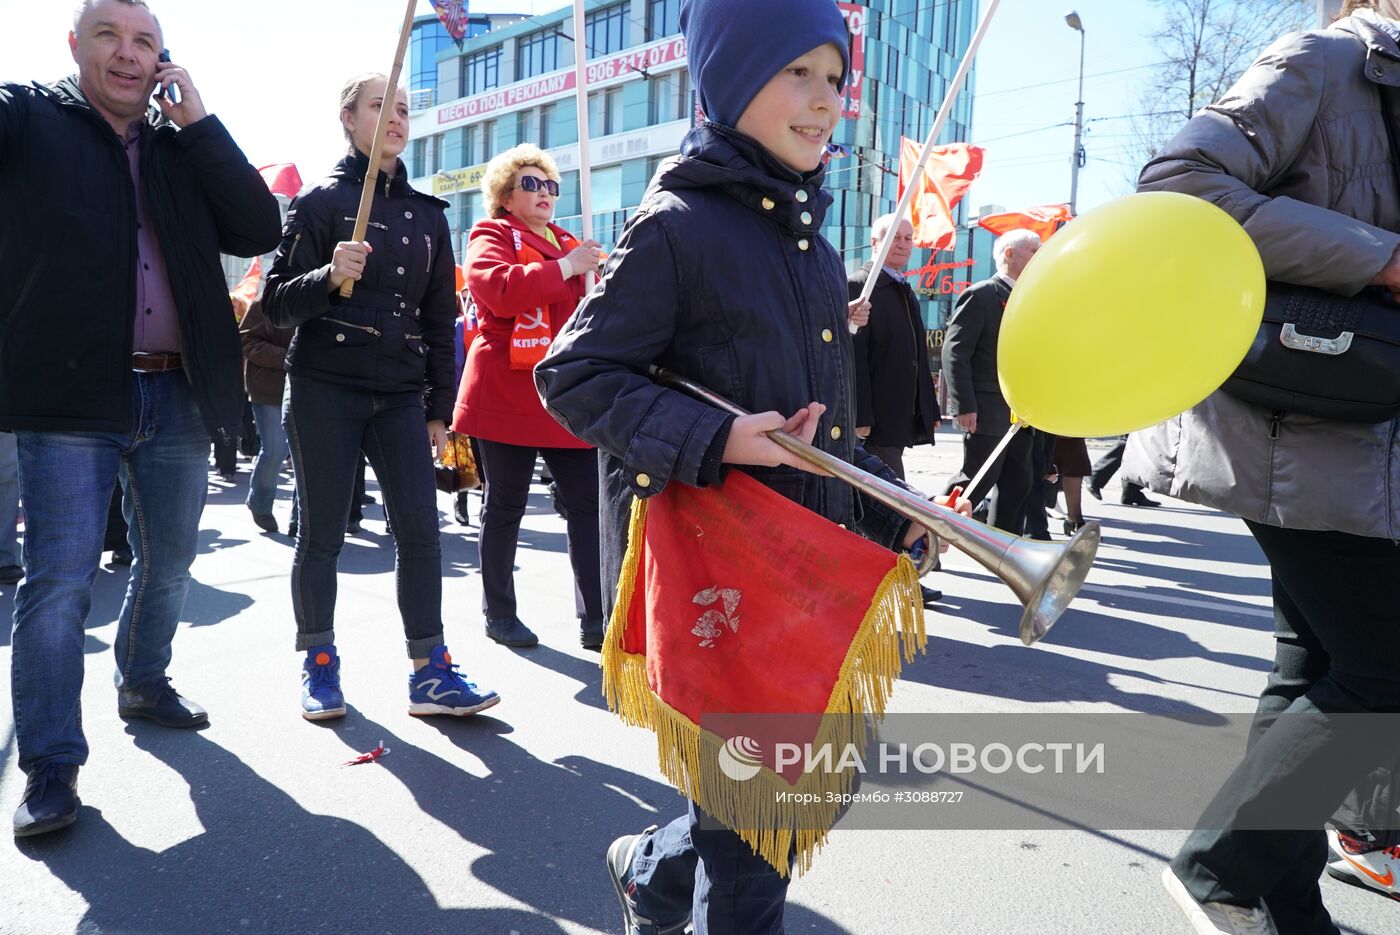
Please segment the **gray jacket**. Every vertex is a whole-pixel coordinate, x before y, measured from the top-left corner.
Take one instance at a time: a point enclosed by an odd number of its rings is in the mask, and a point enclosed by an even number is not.
[[[1274,43],[1219,102],[1202,110],[1141,172],[1139,191],[1179,191],[1214,202],[1241,223],[1259,248],[1268,278],[1351,295],[1363,288],[1387,263],[1400,241],[1400,199],[1377,85],[1400,86],[1400,46],[1387,33],[1361,17],[1348,17],[1323,30],[1288,35]],[[1123,475],[1154,490],[1274,526],[1400,539],[1400,459],[1396,421],[1373,425],[1334,422],[1291,413],[1278,415],[1217,392],[1191,411],[1131,437]]]

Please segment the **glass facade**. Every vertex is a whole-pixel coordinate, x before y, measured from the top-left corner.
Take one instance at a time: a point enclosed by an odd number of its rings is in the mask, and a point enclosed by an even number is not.
[[[680,0],[648,0],[647,22],[649,40],[655,40],[680,33],[679,13]]]
[[[510,21],[467,43],[464,51],[436,51],[440,73],[462,76],[460,96],[414,114],[410,170],[416,185],[453,201],[455,242],[482,216],[479,170],[492,156],[522,141],[549,149],[561,166],[561,194],[556,206],[556,221],[580,233],[576,96],[565,80],[573,63],[571,10],[566,7],[552,13]],[[829,162],[826,185],[834,199],[823,232],[852,270],[869,260],[871,220],[895,207],[898,193],[898,154],[901,137],[923,141],[976,25],[978,0],[870,0],[840,4],[853,29],[852,60],[860,75],[832,141],[842,149]],[[679,0],[596,0],[587,4],[585,40],[594,76],[588,97],[594,235],[610,248],[626,217],[638,205],[657,166],[677,150],[691,119],[694,93],[679,40]],[[961,229],[957,248],[937,254],[917,249],[909,280],[921,297],[926,320],[938,339],[958,290],[972,278],[972,258],[981,274],[991,239]],[[965,141],[971,137],[973,78],[958,100],[939,142]],[[957,207],[955,220],[965,227],[966,204]],[[415,75],[428,69],[414,58]]]
[[[516,43],[516,77],[517,81],[554,71],[559,68],[559,35],[555,28],[547,28],[522,37]]]
[[[586,14],[585,21],[587,56],[590,60],[606,54],[619,52],[628,46],[628,3],[616,3],[601,10]]]
[[[409,75],[408,90],[413,91],[436,90],[438,83],[437,54],[453,46],[453,41],[439,20],[435,16],[430,20],[416,21],[411,34],[409,52],[412,69]]]

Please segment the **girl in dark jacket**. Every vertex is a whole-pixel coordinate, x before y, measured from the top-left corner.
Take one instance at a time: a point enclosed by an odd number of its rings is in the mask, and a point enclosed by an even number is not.
[[[455,271],[444,202],[410,189],[400,155],[408,140],[408,106],[404,89],[387,96],[384,75],[365,75],[349,81],[342,94],[340,118],[352,149],[325,180],[304,190],[293,203],[264,297],[264,311],[274,326],[297,327],[288,355],[289,382],[283,414],[297,478],[300,521],[292,580],[298,650],[304,650],[302,716],[313,720],[344,716],[333,627],[337,561],[351,509],[357,461],[365,452],[379,481],[397,550],[397,590],[412,672],[409,713],[468,715],[498,703],[500,697],[460,677],[443,642],[440,546],[431,451],[443,451],[454,386]],[[350,240],[381,103],[393,105],[365,243]],[[343,299],[338,290],[349,281],[354,295]]]

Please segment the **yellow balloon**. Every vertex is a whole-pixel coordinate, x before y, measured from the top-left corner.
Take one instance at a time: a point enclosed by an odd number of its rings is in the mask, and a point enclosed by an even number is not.
[[[1041,248],[1019,278],[1004,315],[999,338],[998,365],[1001,389],[1012,410],[1029,424],[1053,434],[1080,437],[1117,435],[1150,426],[1192,407],[1218,388],[1241,362],[1261,323],[1266,279],[1257,249],[1242,227],[1221,209],[1201,199],[1177,193],[1142,193],[1114,200],[1070,222]]]

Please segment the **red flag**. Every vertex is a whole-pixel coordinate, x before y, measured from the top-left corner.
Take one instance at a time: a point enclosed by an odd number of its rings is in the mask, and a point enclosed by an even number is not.
[[[961,199],[983,166],[984,150],[963,142],[933,148],[910,206],[910,219],[914,225],[916,246],[945,250],[955,243],[956,229],[951,210]],[[901,138],[899,189],[901,198],[913,175],[923,145],[906,138]]]
[[[258,170],[264,179],[270,191],[275,194],[281,194],[292,200],[304,185],[295,164],[276,164],[263,167]]]
[[[1012,230],[1021,229],[1031,230],[1041,236],[1042,242],[1046,241],[1059,229],[1060,225],[1074,219],[1067,204],[1030,207],[1023,212],[1008,212],[979,218],[978,225],[999,236]]]
[[[431,0],[432,5],[450,37],[454,40],[460,51],[463,47],[464,40],[468,24],[468,17],[467,4],[464,0]]]
[[[661,494],[635,503],[616,605],[603,646],[603,685],[610,707],[626,721],[656,731],[661,772],[703,810],[732,828],[784,876],[795,847],[799,871],[806,868],[841,809],[828,794],[848,789],[849,775],[805,771],[776,763],[776,741],[818,745],[862,742],[864,718],[851,719],[852,712],[882,715],[903,659],[909,662],[925,642],[916,571],[909,560],[845,530],[735,470],[720,485],[700,489],[672,482]],[[743,777],[726,771],[720,750],[739,741],[752,765]],[[717,715],[764,715],[759,724],[730,735]]]
[[[260,290],[261,280],[261,257],[255,257],[248,271],[240,282],[231,291],[230,295],[242,297],[249,305],[257,299]]]

